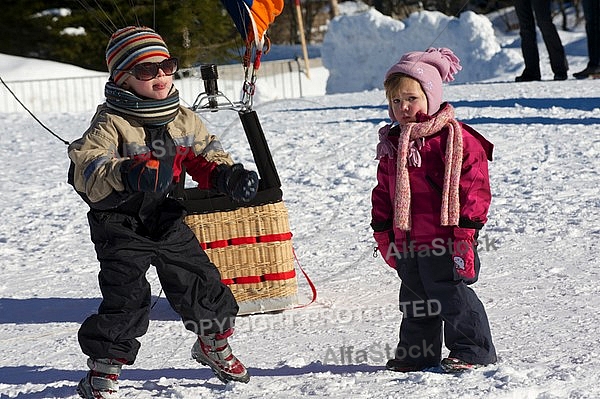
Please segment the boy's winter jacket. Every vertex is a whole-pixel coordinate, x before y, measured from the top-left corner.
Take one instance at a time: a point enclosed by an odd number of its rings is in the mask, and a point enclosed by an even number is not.
[[[459,191],[460,205],[460,217],[459,226],[441,226],[440,221],[441,199],[445,165],[445,151],[448,134],[447,128],[426,138],[423,146],[419,151],[422,162],[420,167],[408,166],[412,200],[411,205],[412,226],[409,232],[396,229],[393,225],[394,199],[396,188],[396,150],[393,156],[380,157],[377,174],[377,184],[372,193],[372,226],[380,251],[385,255],[386,250],[391,242],[395,243],[397,252],[415,254],[433,249],[448,250],[457,236],[467,236],[474,240],[475,230],[483,227],[487,220],[487,214],[491,200],[487,161],[492,159],[493,145],[471,127],[461,123],[463,139],[463,160]],[[395,149],[397,148],[400,129],[397,125],[390,130],[387,138]],[[391,266],[395,268],[395,259],[386,259]]]
[[[216,137],[210,134],[198,116],[185,107],[181,107],[175,119],[166,125],[151,127],[142,125],[134,119],[115,114],[104,104],[99,106],[89,128],[79,140],[73,142],[68,149],[68,155],[72,162],[69,174],[69,180],[76,190],[90,206],[92,210],[112,210],[140,216],[138,212],[145,212],[149,217],[166,198],[166,193],[129,191],[123,177],[131,163],[136,161],[159,160],[162,165],[168,165],[172,172],[174,184],[179,180],[183,165],[201,189],[212,188],[211,173],[219,164],[233,165],[233,161]]]

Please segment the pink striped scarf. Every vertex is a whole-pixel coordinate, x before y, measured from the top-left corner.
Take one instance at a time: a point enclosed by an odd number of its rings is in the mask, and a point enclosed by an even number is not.
[[[410,143],[418,139],[433,135],[448,126],[448,135],[445,153],[446,164],[443,183],[441,213],[440,217],[442,226],[457,226],[460,214],[459,191],[459,185],[462,166],[463,150],[463,144],[462,129],[459,123],[454,117],[454,109],[450,104],[446,104],[429,120],[418,123],[410,123],[401,127],[398,148],[395,199],[395,217],[394,222],[397,229],[404,230],[410,230],[411,226],[410,208],[411,200],[410,182],[408,168]]]

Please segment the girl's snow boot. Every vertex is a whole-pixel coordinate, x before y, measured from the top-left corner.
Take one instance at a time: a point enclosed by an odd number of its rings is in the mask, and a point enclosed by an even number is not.
[[[422,371],[426,369],[435,367],[438,365],[427,365],[410,363],[403,359],[399,359],[393,358],[395,359],[389,359],[385,366],[387,370],[398,372],[409,372]]]
[[[472,364],[457,358],[444,358],[441,363],[442,369],[447,373],[460,373],[466,371],[475,369],[484,366],[479,364]]]

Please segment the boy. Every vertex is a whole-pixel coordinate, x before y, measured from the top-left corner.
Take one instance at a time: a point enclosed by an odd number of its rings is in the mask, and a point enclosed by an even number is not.
[[[199,335],[191,353],[198,362],[210,366],[220,380],[248,382],[249,375],[245,367],[233,354],[227,340],[232,334],[238,306],[229,288],[222,283],[219,272],[201,248],[195,236],[183,221],[185,210],[169,193],[179,179],[184,166],[200,188],[216,190],[238,201],[249,201],[256,195],[258,176],[232,161],[215,136],[210,135],[196,114],[179,105],[179,95],[173,84],[173,75],[178,69],[177,59],[171,56],[162,37],[150,28],[130,26],[116,31],[108,41],[106,59],[110,75],[105,87],[106,102],[99,106],[89,128],[82,137],[69,146],[68,153],[71,163],[68,180],[90,207],[88,214],[92,240],[100,263],[99,283],[103,298],[97,313],[84,320],[78,335],[80,346],[87,357],[90,370],[78,385],[78,393],[85,398],[110,398],[119,390],[117,381],[122,365],[134,364],[140,345],[136,338],[143,336],[148,329],[151,293],[145,276],[150,264],[154,265],[169,303],[181,317],[187,329]]]

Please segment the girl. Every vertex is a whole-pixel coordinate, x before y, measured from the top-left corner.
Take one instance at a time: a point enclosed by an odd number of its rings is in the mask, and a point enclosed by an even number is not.
[[[446,371],[457,371],[494,363],[496,355],[485,310],[474,291],[467,286],[478,279],[479,263],[476,248],[477,231],[483,227],[491,199],[487,163],[491,158],[493,146],[473,129],[455,119],[453,106],[442,102],[442,82],[453,81],[453,75],[462,68],[452,50],[431,48],[426,51],[406,53],[386,74],[384,85],[392,124],[381,128],[377,153],[378,165],[377,184],[372,193],[372,226],[379,250],[389,265],[396,269],[402,281],[400,289],[400,308],[403,314],[400,330],[400,338],[394,359],[388,361],[386,368],[399,372],[417,371],[441,365]],[[449,357],[441,360],[442,342],[442,328],[446,346],[450,351]]]

